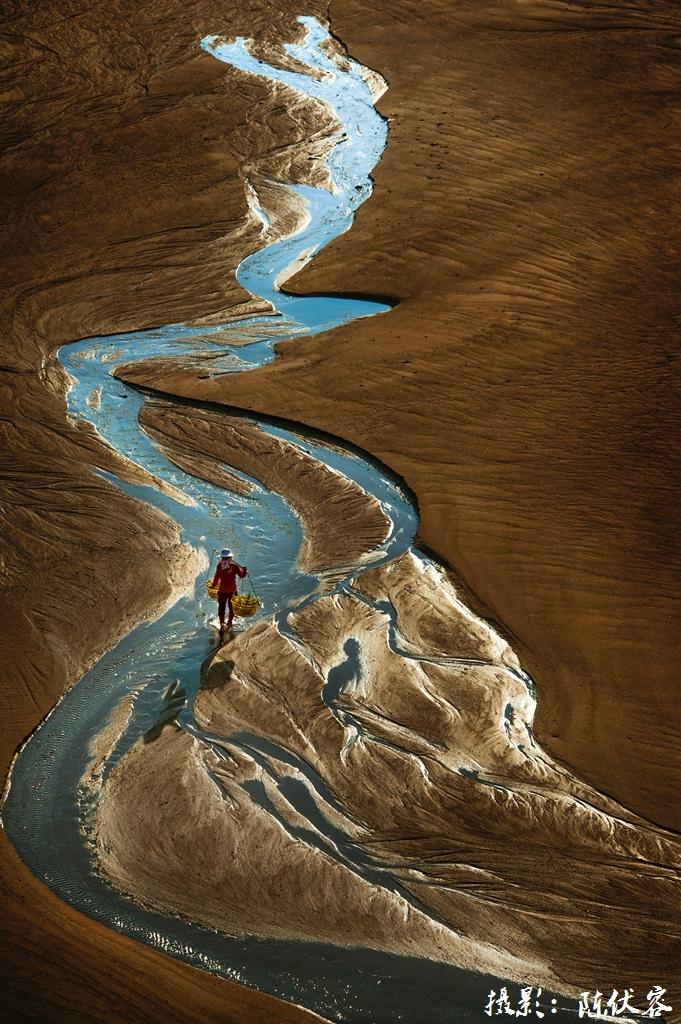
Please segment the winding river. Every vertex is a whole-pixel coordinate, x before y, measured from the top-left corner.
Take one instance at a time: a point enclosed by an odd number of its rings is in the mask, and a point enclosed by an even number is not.
[[[135,696],[128,725],[103,769],[106,774],[137,739],[159,721],[175,718],[183,729],[202,738],[191,711],[202,662],[215,650],[215,636],[209,626],[215,607],[203,589],[204,568],[193,589],[156,622],[141,625],[109,652],[58,704],[16,757],[2,814],[4,827],[24,861],[55,893],[82,912],[169,955],[311,1009],[332,1020],[355,1022],[457,1022],[478,1020],[491,981],[483,976],[425,960],[322,944],[228,936],[146,909],[121,895],[96,874],[86,836],[94,798],[82,784],[94,738],[126,697]],[[296,557],[302,538],[301,526],[286,501],[249,477],[254,490],[245,498],[180,471],[139,427],[138,417],[146,398],[111,375],[124,362],[161,357],[200,358],[213,374],[244,372],[273,358],[272,342],[317,333],[357,318],[389,313],[387,304],[342,298],[290,296],[279,290],[287,275],[351,225],[356,208],[371,194],[371,172],[386,145],[387,124],[374,110],[375,97],[359,64],[331,59],[327,31],[312,18],[300,18],[305,28],[304,40],[288,47],[289,67],[266,64],[252,55],[243,38],[229,44],[208,36],[201,45],[217,59],[251,74],[284,84],[331,109],[339,125],[327,160],[331,188],[281,183],[307,211],[301,228],[289,237],[268,244],[269,220],[253,192],[252,208],[262,222],[264,246],[241,262],[237,279],[253,295],[270,302],[276,313],[198,329],[178,324],[145,331],[89,338],[62,348],[58,355],[71,380],[68,401],[70,415],[87,419],[113,448],[169,486],[165,491],[110,478],[116,486],[162,511],[180,524],[184,541],[211,558],[212,550],[228,543],[249,567],[262,601],[259,617],[275,616],[283,631],[290,611],[318,599],[320,579],[297,570]],[[393,559],[411,548],[417,524],[416,510],[391,475],[370,459],[251,416],[262,429],[300,447],[374,496],[392,524],[387,540],[372,553],[369,565]],[[329,701],[344,684],[344,676],[329,676]],[[358,568],[351,566],[336,588],[347,588]],[[255,340],[243,346],[244,331]],[[242,340],[231,347],[229,333]]]

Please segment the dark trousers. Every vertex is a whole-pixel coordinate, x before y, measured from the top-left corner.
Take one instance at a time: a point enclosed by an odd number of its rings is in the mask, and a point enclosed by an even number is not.
[[[229,605],[229,613],[228,624],[231,624],[233,617],[233,612],[232,599],[234,595],[220,592],[218,595],[218,608],[219,618],[221,625],[224,624],[225,609],[227,604]]]

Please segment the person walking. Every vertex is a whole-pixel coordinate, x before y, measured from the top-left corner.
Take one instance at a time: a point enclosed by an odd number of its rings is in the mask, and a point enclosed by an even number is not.
[[[226,607],[229,606],[229,612],[227,628],[231,628],[234,614],[232,601],[237,592],[237,577],[244,578],[247,574],[247,568],[237,564],[234,560],[231,550],[225,548],[220,552],[220,557],[212,583],[212,587],[218,589],[218,610],[221,633],[224,629],[224,620]]]

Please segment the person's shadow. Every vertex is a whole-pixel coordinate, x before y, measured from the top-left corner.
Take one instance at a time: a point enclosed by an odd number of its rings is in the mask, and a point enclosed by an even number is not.
[[[205,669],[202,666],[201,677],[200,690],[206,690],[217,689],[225,685],[229,682],[235,667],[234,661],[230,660],[223,660],[210,663]]]
[[[149,743],[159,738],[165,726],[175,722],[180,711],[185,707],[187,700],[187,692],[177,679],[168,689],[164,695],[158,720],[155,725],[145,732],[143,738],[145,743]]]
[[[143,734],[144,743],[150,743],[159,738],[164,728],[168,725],[175,724],[179,713],[187,704],[187,692],[176,680],[165,693],[157,722]],[[201,680],[199,690],[218,689],[228,684],[236,664],[231,660],[211,662],[215,652],[213,651],[201,667]]]

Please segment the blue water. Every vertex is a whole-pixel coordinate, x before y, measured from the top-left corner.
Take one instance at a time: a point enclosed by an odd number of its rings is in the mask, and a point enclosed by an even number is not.
[[[215,635],[207,626],[216,609],[203,588],[204,570],[193,589],[156,622],[143,624],[121,641],[63,698],[24,747],[14,766],[2,816],[7,834],[30,869],[64,900],[99,921],[170,955],[312,1009],[334,1021],[444,1023],[479,1020],[492,980],[480,975],[406,957],[308,943],[230,937],[140,907],[111,888],[95,872],[85,837],[94,799],[81,783],[90,757],[90,743],[125,698],[135,696],[128,725],[104,772],[148,729],[170,719],[194,733],[192,707],[202,661],[215,650]],[[268,244],[242,261],[237,280],[254,295],[273,303],[272,314],[198,329],[177,323],[152,330],[85,339],[62,348],[58,356],[72,379],[67,401],[70,414],[89,421],[112,448],[183,494],[182,502],[152,486],[131,485],[109,476],[120,489],[153,505],[181,526],[183,540],[212,558],[213,550],[228,545],[249,568],[262,602],[258,617],[274,615],[285,632],[287,612],[316,597],[320,580],[295,568],[302,535],[300,525],[286,501],[249,477],[255,488],[247,498],[235,495],[185,473],[172,464],[139,427],[138,416],[146,398],[114,378],[110,372],[127,361],[174,357],[202,361],[215,373],[245,372],[272,359],[272,341],[320,332],[357,318],[388,313],[389,304],[337,297],[287,295],[279,289],[293,261],[310,257],[351,225],[355,210],[371,193],[370,173],[385,146],[387,125],[374,109],[371,94],[354,61],[339,70],[323,50],[328,34],[313,18],[300,18],[307,32],[303,42],[285,48],[310,74],[266,65],[252,56],[242,38],[228,45],[208,36],[201,45],[216,58],[243,71],[283,83],[328,106],[339,124],[328,162],[330,190],[282,183],[306,204],[305,224],[291,237]],[[372,555],[373,564],[398,556],[411,546],[417,524],[416,511],[389,474],[372,461],[249,416],[264,430],[299,446],[358,483],[379,500],[392,525],[390,536]],[[347,663],[329,676],[327,699],[331,707],[347,682],[358,671],[362,652],[350,646]],[[287,792],[312,819],[318,812],[306,791]],[[236,737],[256,755],[266,741],[259,736]],[[349,566],[339,588],[349,589],[357,567]],[[244,347],[241,342],[245,330],[256,340]],[[259,215],[266,230],[270,220],[262,209]]]

